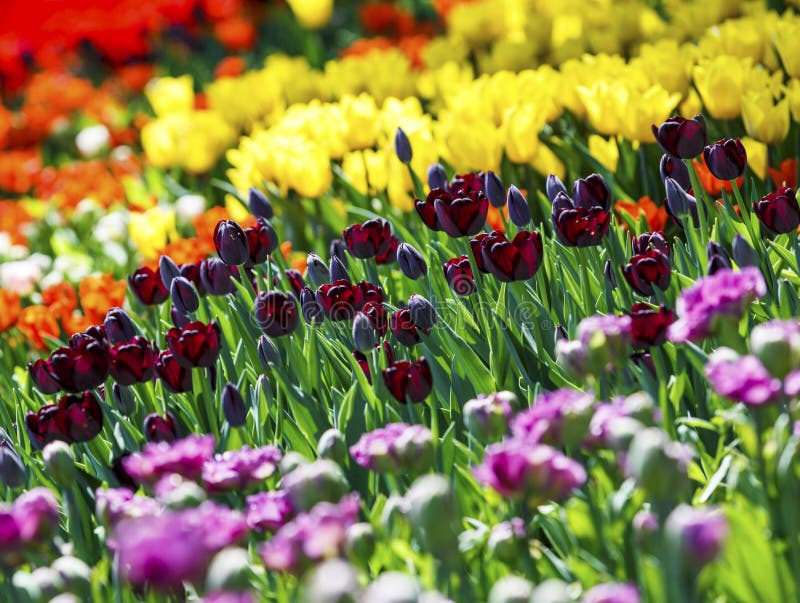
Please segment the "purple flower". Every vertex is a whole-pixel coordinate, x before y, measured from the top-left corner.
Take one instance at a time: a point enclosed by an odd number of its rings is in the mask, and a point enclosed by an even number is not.
[[[513,411],[512,406],[517,406],[517,398],[512,392],[502,391],[489,394],[480,394],[475,398],[468,401],[463,407],[464,420],[471,434],[484,441],[499,439],[506,431]]]
[[[206,461],[202,468],[202,474],[203,480],[209,492],[219,492],[233,490],[243,490],[268,478],[273,474],[282,455],[279,449],[270,445],[252,449],[245,445],[239,451],[229,451],[215,455],[213,459]]]
[[[794,397],[800,394],[800,370],[794,370],[787,375],[784,381],[784,391],[787,396]]]
[[[202,599],[202,603],[256,603],[256,598],[252,593],[244,591],[245,592],[237,592],[218,591],[209,593]]]
[[[360,501],[356,493],[343,498],[338,504],[323,502],[318,504],[310,511],[299,515],[279,529],[273,537],[260,548],[260,554],[265,566],[271,570],[298,573],[313,563],[328,558],[340,556],[343,552],[348,528],[357,522]]]
[[[376,472],[416,471],[429,467],[432,457],[432,433],[422,425],[410,425],[403,423],[394,423],[365,434],[350,449],[350,454],[359,465]]]
[[[705,373],[715,391],[719,394],[745,404],[755,406],[759,406],[773,401],[779,396],[781,389],[781,381],[771,376],[759,359],[752,355],[738,356],[734,351],[727,348],[721,348],[712,353],[705,368]]]
[[[639,603],[640,597],[637,589],[633,584],[613,583],[608,583],[595,586],[587,591],[580,603]]]
[[[163,505],[154,499],[144,496],[136,495],[130,490],[126,488],[102,488],[95,491],[95,505],[96,515],[99,523],[106,526],[113,526],[123,519],[131,519],[146,516],[154,516],[163,511]]]
[[[284,525],[294,513],[294,508],[287,492],[282,490],[257,493],[246,498],[246,514],[248,526],[252,529],[262,531],[268,530],[272,531],[278,529]]]
[[[592,394],[570,389],[560,389],[553,392],[541,394],[537,397],[532,407],[517,414],[511,425],[511,431],[516,438],[534,443],[544,443],[552,445],[574,445],[584,437],[588,428],[594,401]]]
[[[550,446],[526,442],[519,439],[511,439],[487,446],[482,464],[474,467],[474,476],[482,483],[490,486],[505,496],[527,496],[536,504],[550,500],[559,501],[568,497],[573,490],[585,483],[587,475],[584,467]]]
[[[193,434],[185,438],[171,442],[155,442],[146,444],[141,452],[132,454],[123,460],[124,467],[133,479],[140,483],[152,485],[161,477],[169,473],[175,473],[190,479],[196,479],[201,476],[205,462],[211,458],[214,452],[215,441],[213,435],[198,436]]]
[[[12,513],[17,523],[20,537],[24,541],[40,540],[51,536],[58,527],[59,519],[59,512],[58,503],[53,493],[45,487],[36,487],[22,494],[14,501]]]
[[[669,516],[666,521],[665,526],[668,542],[676,546],[688,567],[697,572],[718,556],[729,533],[729,527],[725,516],[714,507],[698,508],[683,504],[677,507]]]
[[[668,337],[672,342],[700,341],[714,334],[719,320],[726,317],[736,320],[740,320],[748,304],[754,300],[766,294],[766,285],[762,274],[757,267],[745,267],[740,270],[722,269],[712,275],[698,279],[692,286],[682,291],[675,307],[680,318],[669,327]]]

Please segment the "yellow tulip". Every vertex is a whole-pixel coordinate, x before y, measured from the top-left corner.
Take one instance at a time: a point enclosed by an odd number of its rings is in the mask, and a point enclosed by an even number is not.
[[[357,97],[349,95],[344,96],[340,103],[342,115],[346,125],[345,140],[351,149],[358,149],[370,147],[374,145],[378,134],[377,123],[378,110],[375,101],[371,96],[363,93]]]
[[[772,41],[776,48],[779,55],[785,71],[791,77],[796,78],[800,77],[800,18],[796,17],[792,18],[786,16],[780,20],[776,24],[772,34]]]
[[[443,157],[459,172],[485,170],[498,171],[502,154],[502,134],[495,125],[487,120],[482,120],[467,122],[452,115],[446,115],[437,124],[437,138],[440,142]]]
[[[330,19],[333,9],[333,0],[287,0],[290,7],[296,18],[300,24],[309,29],[318,29],[326,25]]]
[[[539,111],[537,107],[531,104],[526,104],[508,110],[502,127],[504,137],[506,154],[510,161],[521,164],[529,163],[534,158],[539,147],[539,135],[545,123],[544,117]]]
[[[607,140],[600,136],[591,134],[588,138],[588,147],[590,154],[612,173],[616,171],[619,158],[619,150],[615,138],[610,138]]]
[[[354,151],[346,154],[342,159],[341,167],[345,177],[350,184],[360,193],[366,195],[369,191],[368,187],[366,166],[363,154],[363,151]]]
[[[741,99],[746,89],[747,78],[751,67],[751,61],[747,59],[741,59],[728,55],[720,55],[709,61],[702,62],[693,68],[693,77],[695,85],[709,114],[716,119],[735,119],[741,114]]]
[[[741,140],[746,152],[747,158],[747,165],[761,180],[765,180],[767,163],[767,145],[764,144],[752,138],[744,137]]]
[[[656,142],[651,128],[652,124],[659,124],[669,117],[682,96],[678,93],[669,93],[659,85],[655,85],[640,93],[632,90],[627,99],[627,102],[621,112],[622,133],[628,140],[643,143]]]
[[[537,154],[532,163],[535,170],[540,174],[544,176],[551,174],[555,175],[562,180],[566,180],[566,169],[563,163],[547,145],[541,145]]]
[[[785,88],[785,93],[786,97],[789,101],[792,118],[795,122],[800,122],[800,80],[793,78]]]
[[[764,90],[747,92],[742,100],[742,118],[748,135],[755,139],[768,145],[776,145],[782,143],[788,134],[790,125],[789,114],[789,99],[784,99],[775,104],[772,95],[769,91]]]
[[[141,255],[146,259],[156,258],[159,250],[166,246],[169,239],[178,237],[175,225],[175,216],[174,211],[156,206],[144,212],[130,214],[128,232],[130,239]]]
[[[179,77],[161,77],[150,82],[145,89],[145,94],[156,115],[160,117],[168,114],[192,111],[194,103],[193,79],[191,75],[184,75]]]

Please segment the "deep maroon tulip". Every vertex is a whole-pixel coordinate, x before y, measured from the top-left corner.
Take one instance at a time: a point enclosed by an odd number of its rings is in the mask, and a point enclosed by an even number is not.
[[[603,177],[596,173],[594,173],[585,178],[576,180],[573,185],[573,191],[574,207],[588,209],[599,207],[608,212],[611,206],[611,194],[607,184]]]
[[[372,327],[380,338],[386,334],[388,327],[388,320],[386,307],[380,302],[368,301],[360,311],[366,315],[369,320]]]
[[[483,185],[483,189],[490,203],[497,208],[501,208],[505,205],[507,200],[506,195],[506,190],[499,176],[492,171],[489,171],[484,174]]]
[[[631,336],[634,347],[646,348],[663,344],[666,340],[668,327],[676,320],[672,310],[663,306],[653,309],[646,303],[641,302],[633,304],[629,315],[631,319]]]
[[[194,321],[181,328],[173,327],[166,332],[166,339],[168,346],[176,361],[187,368],[198,367],[212,367],[220,353],[220,327],[214,320],[207,325],[199,321]]]
[[[272,219],[274,213],[272,205],[269,199],[265,193],[253,187],[249,188],[248,203],[249,208],[252,214],[257,217],[262,217],[268,220]]]
[[[248,246],[248,265],[254,265],[263,263],[278,244],[277,236],[273,227],[266,219],[258,218],[255,225],[244,230]]]
[[[220,259],[227,264],[232,265],[240,265],[245,263],[248,259],[250,254],[248,240],[247,236],[241,226],[235,220],[223,220],[218,223],[214,231],[213,238],[216,249]]]
[[[295,296],[299,298],[301,293],[305,287],[305,283],[302,274],[298,270],[292,269],[286,269],[284,274],[295,295]]]
[[[180,276],[173,279],[170,286],[170,293],[173,305],[178,311],[184,314],[189,314],[196,311],[199,306],[199,300],[198,293],[193,284],[184,277]]]
[[[144,419],[143,428],[145,439],[149,442],[171,442],[177,439],[178,434],[174,415],[168,410],[164,417],[155,413],[148,414]]]
[[[485,240],[481,247],[483,263],[487,270],[501,282],[507,282],[532,278],[542,263],[543,257],[543,246],[541,238],[537,232],[519,231],[511,242],[500,231],[494,231]]]
[[[231,279],[240,279],[238,267],[229,265],[217,258],[210,258],[200,261],[199,268],[200,278],[204,291],[211,295],[224,295],[235,292],[236,288]]]
[[[143,266],[135,271],[128,279],[129,285],[135,297],[142,303],[146,305],[158,305],[164,302],[168,296],[168,292],[161,278],[159,270],[153,271],[150,267]]]
[[[100,385],[105,379],[109,371],[108,345],[104,339],[100,340],[86,333],[79,333],[71,337],[69,346],[58,348],[51,355],[49,361],[50,371],[64,391],[77,393],[92,389]]]
[[[410,311],[406,307],[392,313],[390,317],[390,325],[392,333],[399,343],[409,347],[413,346],[421,342],[421,338],[417,330],[417,327],[411,317]]]
[[[667,178],[671,178],[677,182],[683,189],[688,191],[691,187],[691,181],[687,165],[681,160],[664,154],[660,162],[660,175],[663,182]]]
[[[299,317],[299,311],[295,299],[280,291],[271,290],[259,293],[256,299],[254,308],[256,320],[262,331],[271,338],[289,334],[296,329]]]
[[[185,278],[194,285],[198,295],[204,295],[207,293],[202,281],[200,265],[199,263],[185,263],[180,266],[180,276]]]
[[[169,390],[175,393],[187,392],[192,390],[192,374],[191,369],[183,366],[179,363],[172,352],[168,350],[164,350],[160,354],[157,361],[155,369],[158,376]]]
[[[679,159],[692,159],[702,152],[706,144],[706,125],[702,116],[698,114],[693,119],[687,119],[679,116],[671,117],[658,126],[652,125],[652,130],[655,138],[659,145],[665,153]]]
[[[367,357],[363,353],[358,350],[354,350],[352,353],[357,362],[364,373],[369,383],[371,383],[371,377],[369,363]]]
[[[714,274],[720,270],[733,268],[730,259],[730,258],[726,250],[717,241],[709,241],[706,249],[708,260],[707,274],[711,275]]]
[[[136,329],[131,319],[123,309],[114,306],[107,313],[104,322],[104,326],[109,342],[113,344],[130,341],[137,333]]]
[[[165,286],[169,291],[171,283],[174,278],[181,275],[179,266],[167,255],[161,255],[158,268],[160,275]]]
[[[743,145],[739,139],[733,139],[728,138],[719,140],[717,143],[705,147],[703,154],[706,165],[711,173],[719,180],[735,180],[744,174],[747,163],[747,156]]]
[[[453,258],[447,261],[443,266],[444,274],[450,288],[455,293],[461,296],[468,296],[474,293],[476,289],[473,273],[468,256],[464,255],[457,258]]]
[[[404,403],[411,402],[421,402],[432,390],[432,377],[429,365],[425,358],[421,357],[414,363],[402,360],[392,362],[382,373],[385,385],[398,402]]]
[[[151,342],[141,336],[136,336],[129,342],[117,344],[110,349],[110,369],[111,375],[120,385],[132,385],[136,383],[148,381],[153,378],[157,356],[157,352]]]
[[[56,440],[61,440],[71,444],[77,442],[87,442],[96,436],[102,429],[103,417],[101,408],[96,397],[90,392],[85,392],[80,395],[66,395],[61,397],[57,403],[41,407],[37,413],[28,412],[25,418],[25,422],[32,444],[39,447]]]
[[[383,265],[393,263],[397,260],[397,253],[400,242],[396,237],[390,236],[388,245],[383,252],[375,255],[375,260],[376,264]]]
[[[123,461],[128,455],[129,457],[131,453],[127,452],[122,454],[111,463],[111,471],[119,482],[119,486],[130,490],[131,492],[135,492],[139,487],[136,482],[125,469]]]
[[[365,259],[385,254],[392,242],[391,229],[389,223],[381,219],[372,219],[360,224],[354,224],[344,230],[343,237],[351,254],[356,258]]]
[[[429,229],[436,231],[442,230],[437,217],[434,202],[438,195],[448,194],[446,190],[437,188],[431,190],[424,201],[419,199],[415,200],[415,208],[423,222]]]
[[[455,175],[449,187],[449,190],[456,191],[458,195],[468,196],[473,192],[485,193],[484,184],[485,176],[484,172],[475,173],[469,172]]]
[[[437,187],[431,186],[431,190],[424,201],[419,199],[415,201],[415,207],[424,224],[433,231],[446,230],[441,223],[437,213],[436,204],[437,199],[448,206],[455,200],[460,199],[464,200],[459,204],[460,209],[456,213],[456,224],[470,226],[471,218],[478,222],[481,207],[478,201],[486,198],[484,191],[484,174],[467,173],[455,176],[451,183],[444,182],[443,186]],[[479,213],[473,216],[469,210],[469,204],[474,200]],[[476,233],[485,221],[485,215],[488,211],[488,198],[483,218],[475,231]],[[460,234],[453,234],[450,236],[464,236]]]
[[[223,388],[221,399],[223,414],[226,420],[231,427],[240,427],[246,424],[246,419],[248,411],[241,393],[235,384],[228,382]]]
[[[662,231],[653,231],[644,233],[634,238],[632,243],[634,254],[643,254],[653,249],[660,251],[669,258],[671,255],[671,249]]]
[[[45,394],[52,394],[58,392],[61,388],[57,378],[53,372],[48,359],[39,359],[27,365],[33,382],[38,390]]]
[[[354,286],[342,279],[333,283],[321,286],[316,293],[316,299],[317,303],[327,317],[332,321],[348,320],[352,319],[357,311],[361,310],[367,302],[383,303],[383,295],[378,287],[370,283],[362,281]]]
[[[783,234],[795,231],[800,223],[800,208],[794,190],[789,187],[780,187],[777,192],[768,194],[753,204],[754,211],[764,226],[771,231],[778,234]]]
[[[301,313],[306,323],[311,324],[320,324],[323,322],[325,315],[322,309],[316,301],[316,295],[314,291],[308,287],[305,287],[301,292],[299,298]]]
[[[436,195],[433,202],[439,225],[444,232],[453,237],[471,236],[477,234],[485,224],[489,205],[487,197],[482,192],[474,191],[467,194],[454,194],[441,191]]]
[[[184,313],[180,312],[177,308],[173,306],[170,311],[170,316],[174,325],[179,328],[182,328],[188,324],[192,319]]]
[[[622,268],[623,275],[631,287],[640,295],[649,296],[654,294],[653,285],[657,286],[662,291],[668,288],[671,277],[671,269],[668,257],[658,250],[652,249],[644,253],[633,256],[628,264]]]
[[[482,253],[483,246],[489,236],[489,233],[481,233],[470,240],[470,246],[478,271],[485,274],[488,274],[488,270],[484,265]]]
[[[598,206],[588,208],[579,206],[563,193],[559,193],[553,203],[551,217],[557,237],[564,245],[582,247],[599,245],[608,232],[610,225],[611,215],[605,208]],[[588,195],[584,192],[584,197],[588,200]]]

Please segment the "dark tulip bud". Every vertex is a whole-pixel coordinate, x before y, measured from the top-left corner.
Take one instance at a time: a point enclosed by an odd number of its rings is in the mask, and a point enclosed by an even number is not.
[[[614,272],[613,266],[610,259],[607,259],[605,263],[604,274],[606,281],[612,289],[616,289],[616,278]]]
[[[657,142],[665,153],[679,159],[692,159],[701,153],[706,144],[706,125],[702,116],[698,114],[694,118],[688,119],[678,116],[669,118],[659,126],[652,125],[652,131]]]
[[[666,154],[662,156],[660,163],[660,175],[663,182],[667,178],[671,178],[677,182],[683,189],[687,191],[692,187],[688,168],[685,163],[681,160]]]
[[[409,347],[413,346],[421,342],[421,338],[418,332],[417,326],[412,319],[408,308],[402,308],[390,314],[390,326],[392,333],[397,340],[402,344]]]
[[[248,203],[251,212],[254,216],[264,218],[268,220],[272,220],[274,213],[271,203],[265,193],[253,187],[249,188]]]
[[[61,390],[61,386],[58,381],[57,377],[52,369],[49,359],[39,359],[27,365],[33,382],[33,383],[39,391],[45,394],[52,394]]]
[[[169,290],[171,285],[172,280],[176,277],[182,275],[179,267],[168,255],[162,255],[159,260],[159,270],[161,278],[166,288]]]
[[[187,368],[200,367],[212,367],[219,356],[221,334],[219,325],[213,321],[207,324],[197,321],[188,323],[184,328],[173,328],[168,330],[165,337],[170,351],[174,354],[174,359],[181,365]]]
[[[691,214],[695,223],[697,220],[697,203],[695,198],[687,193],[680,185],[677,181],[669,177],[665,179],[666,196],[666,203],[668,212],[680,220],[680,217]]]
[[[484,177],[484,190],[487,197],[492,205],[497,208],[502,208],[506,203],[506,190],[499,176],[492,171],[487,171]]]
[[[12,443],[6,432],[0,429],[0,481],[6,488],[14,488],[19,487],[25,484],[27,480],[27,475],[25,467],[20,457],[14,448]]]
[[[447,190],[448,186],[448,181],[444,167],[438,163],[433,163],[428,167],[427,174],[427,180],[430,190],[439,189]]]
[[[531,219],[531,212],[527,201],[524,196],[515,185],[511,185],[508,190],[507,200],[508,206],[509,217],[513,223],[519,227],[524,227],[530,223]]]
[[[136,336],[129,342],[114,345],[109,351],[110,372],[112,377],[122,385],[130,385],[151,380],[153,377],[157,360],[157,352],[151,342],[140,336]]]
[[[412,321],[420,328],[424,331],[428,331],[436,324],[436,312],[432,304],[424,297],[418,294],[414,294],[409,297],[408,306]]]
[[[350,279],[345,264],[341,261],[339,257],[334,255],[335,256],[331,256],[329,274],[329,282],[333,282],[339,280],[350,282]]]
[[[278,246],[278,237],[273,227],[269,221],[263,218],[258,218],[255,226],[245,229],[244,231],[248,247],[248,256],[246,265],[253,266],[265,262],[270,254]]]
[[[144,419],[143,428],[145,439],[149,442],[171,442],[178,438],[177,430],[174,416],[171,412],[167,411],[164,417],[155,413],[148,414]]]
[[[243,264],[248,260],[250,253],[248,242],[248,238],[241,226],[235,220],[223,220],[218,223],[215,229],[213,237],[214,243],[218,254],[221,260],[229,265],[239,265]]]
[[[375,330],[369,318],[366,314],[359,312],[355,317],[353,321],[352,334],[356,349],[362,352],[368,352],[375,346],[376,342]]]
[[[171,351],[165,350],[159,356],[156,366],[156,373],[169,391],[176,393],[188,392],[192,390],[192,376],[191,369],[180,364]]]
[[[159,270],[154,271],[147,266],[143,266],[135,271],[128,278],[130,288],[136,298],[142,303],[146,305],[158,305],[164,302],[168,295],[168,291],[161,278]]]
[[[297,305],[294,298],[280,291],[272,290],[259,293],[255,301],[254,310],[258,325],[265,334],[274,337],[288,335],[296,329],[298,322],[298,314]]]
[[[459,296],[468,296],[474,294],[476,290],[473,272],[469,260],[467,256],[459,256],[461,257],[449,259],[443,266],[444,275],[451,290]]]
[[[316,300],[315,292],[306,286],[301,292],[300,296],[301,312],[306,323],[311,324],[322,324],[324,317],[324,313]]]
[[[559,193],[568,194],[567,190],[563,182],[555,174],[549,174],[546,181],[546,193],[549,200],[552,204]]]
[[[395,153],[402,163],[408,164],[412,159],[413,154],[411,144],[403,129],[398,127],[396,131],[394,141]]]
[[[209,295],[224,295],[235,292],[236,288],[232,281],[233,278],[240,279],[238,268],[227,264],[218,258],[210,258],[200,261],[200,278],[204,288]]]
[[[713,176],[720,180],[735,180],[744,174],[747,163],[747,155],[744,147],[740,139],[733,139],[727,138],[719,140],[717,143],[705,147],[703,151],[703,155],[706,165]]]
[[[190,281],[182,276],[179,276],[172,279],[170,290],[173,306],[180,312],[184,314],[189,314],[196,311],[199,306],[199,297],[194,287]]]
[[[121,343],[130,341],[137,333],[134,323],[124,310],[118,307],[114,307],[107,312],[104,324],[107,338],[111,344]]]
[[[606,211],[610,211],[611,199],[611,193],[605,180],[601,175],[594,173],[585,178],[576,180],[573,185],[573,191],[574,207],[579,208],[590,209],[596,207],[600,207]]]
[[[191,322],[191,318],[185,314],[181,313],[174,305],[170,311],[170,315],[174,325],[179,328],[182,328]]]
[[[341,239],[332,239],[330,246],[330,254],[331,258],[335,257],[339,259],[346,269],[349,265],[347,246],[345,242]]]
[[[756,267],[760,267],[760,259],[756,251],[742,234],[737,234],[734,238],[732,244],[732,255],[734,260],[739,267],[751,266]]]
[[[794,232],[800,224],[800,209],[795,192],[791,187],[780,187],[776,192],[765,195],[757,202],[753,203],[753,209],[762,224],[770,231],[777,234],[782,234]]]
[[[269,369],[272,365],[281,366],[279,350],[273,341],[265,335],[261,335],[258,341],[258,345],[257,349],[260,362],[265,369]]]
[[[318,255],[312,253],[307,256],[306,264],[307,268],[306,276],[313,285],[317,287],[329,282],[330,275],[330,271],[323,261]]]
[[[722,269],[730,269],[731,267],[730,259],[727,253],[721,245],[714,241],[710,241],[707,245],[707,254],[709,261],[707,269],[707,274],[712,275]]]
[[[433,382],[429,364],[424,357],[420,357],[417,361],[413,362],[402,360],[392,361],[382,373],[385,385],[396,400],[401,403],[414,402],[421,402],[431,391]]]
[[[207,292],[203,284],[201,276],[201,270],[200,263],[185,263],[180,266],[180,275],[188,280],[195,288],[199,296],[204,296]]]
[[[243,398],[238,388],[232,383],[228,382],[224,387],[222,393],[222,406],[224,415],[228,423],[233,427],[240,427],[245,425],[248,410],[245,405]]]
[[[115,382],[112,387],[112,394],[114,402],[118,410],[124,415],[134,414],[136,405],[134,396],[129,387],[121,385],[117,382]]]
[[[727,253],[720,243],[719,243],[710,239],[708,243],[707,242],[706,252],[708,256],[716,255],[720,255],[727,258]]]
[[[406,277],[416,280],[427,273],[427,265],[424,259],[418,250],[412,246],[406,243],[402,243],[398,246],[397,255],[397,261],[401,270]]]

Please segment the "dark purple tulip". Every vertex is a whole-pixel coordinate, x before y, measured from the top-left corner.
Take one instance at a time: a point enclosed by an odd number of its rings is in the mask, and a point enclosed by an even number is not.
[[[57,403],[41,407],[37,413],[28,412],[25,418],[26,428],[31,439],[31,443],[39,447],[56,440],[61,440],[71,444],[77,442],[86,442],[94,438],[102,429],[103,417],[101,408],[96,397],[90,391],[77,395],[66,395],[61,397]]]
[[[392,235],[389,223],[381,219],[372,219],[360,224],[354,224],[344,230],[343,237],[351,254],[355,257],[361,259],[368,259],[385,253],[391,244]]]
[[[408,304],[408,308],[413,322],[425,332],[429,331],[436,323],[436,313],[435,309],[429,300],[422,296],[417,294],[413,294],[409,297]]]
[[[251,266],[265,262],[270,254],[278,246],[278,240],[276,232],[270,223],[265,218],[258,218],[255,225],[244,230],[248,248],[247,264]]]
[[[167,255],[162,255],[159,260],[159,272],[165,287],[169,290],[173,279],[181,274],[180,269],[176,263]]]
[[[24,485],[27,480],[27,473],[23,462],[6,432],[0,429],[0,483],[9,488],[16,488]]]
[[[800,208],[794,190],[789,187],[781,187],[775,192],[766,195],[757,202],[753,203],[754,212],[765,227],[774,233],[783,234],[795,231],[800,224]]]
[[[298,325],[299,313],[295,299],[280,291],[271,290],[259,293],[255,301],[254,311],[257,323],[263,332],[270,337],[277,337],[287,335],[293,332]]]
[[[309,281],[315,286],[320,286],[329,282],[330,282],[330,273],[329,269],[318,255],[312,253],[307,255],[306,264],[307,268],[306,275]]]
[[[683,189],[688,191],[692,187],[688,167],[682,160],[674,158],[669,155],[663,155],[660,162],[660,175],[663,182],[667,178],[671,178],[677,182]]]
[[[494,231],[485,238],[481,246],[483,265],[498,281],[506,282],[529,279],[533,277],[541,265],[543,258],[543,244],[541,238],[537,232],[520,231],[511,242],[500,231]]]
[[[392,333],[399,343],[411,347],[421,342],[421,338],[417,330],[417,327],[411,317],[410,311],[406,307],[392,313],[390,317],[390,326]]]
[[[705,147],[703,154],[706,165],[711,173],[719,180],[735,180],[744,174],[747,163],[747,156],[743,145],[739,139],[733,139],[728,138],[719,140],[717,143]]]
[[[181,365],[177,360],[172,352],[168,350],[164,350],[160,354],[156,364],[156,373],[165,385],[167,389],[175,393],[187,392],[192,390],[192,376],[191,369]]]
[[[608,212],[611,205],[611,194],[607,184],[600,174],[593,173],[585,178],[576,180],[573,185],[573,191],[574,207],[579,208],[590,209],[598,207]]]
[[[330,246],[330,255],[339,259],[346,269],[349,265],[347,247],[346,243],[341,239],[332,239]],[[337,280],[336,278],[331,280]]]
[[[207,293],[202,281],[200,263],[185,263],[180,266],[180,276],[188,280],[194,287],[198,295],[203,296]]]
[[[711,275],[723,269],[731,269],[732,267],[728,253],[725,250],[718,242],[713,241],[709,241],[707,245],[707,253],[708,261],[707,274]]]
[[[695,197],[684,190],[678,182],[669,177],[665,179],[666,198],[665,207],[668,214],[674,218],[680,226],[683,226],[680,216],[690,214],[696,228],[699,223],[697,204]]]
[[[366,357],[363,353],[358,350],[354,350],[352,353],[357,362],[364,373],[369,383],[372,383],[369,365],[369,363]]]
[[[164,302],[167,298],[168,292],[161,278],[159,270],[154,271],[150,268],[145,266],[136,270],[128,279],[130,288],[136,298],[142,303],[146,305],[158,305]]]
[[[319,324],[323,322],[325,314],[316,299],[315,291],[305,286],[301,292],[300,299],[301,312],[307,324]]]
[[[111,376],[122,385],[131,385],[152,380],[157,359],[157,352],[151,342],[141,336],[136,336],[129,342],[117,344],[109,350]]]
[[[363,306],[360,312],[368,318],[373,329],[379,337],[383,337],[387,332],[389,325],[387,310],[385,306],[382,302],[368,301]]]
[[[231,279],[240,279],[240,275],[237,267],[229,265],[217,258],[210,258],[200,261],[200,278],[206,292],[211,295],[224,295],[235,292],[236,288]]]
[[[514,224],[521,228],[527,226],[531,220],[531,215],[530,208],[526,199],[516,186],[511,185],[508,190],[508,196],[507,198],[509,217]]]
[[[33,383],[39,391],[45,394],[52,394],[58,392],[61,388],[57,378],[52,370],[48,359],[39,359],[28,364],[28,367]]]
[[[228,382],[223,388],[221,397],[223,413],[227,422],[233,427],[240,427],[246,424],[246,419],[248,410],[239,389],[232,383]]]
[[[374,348],[376,341],[376,334],[369,317],[362,312],[358,312],[353,319],[352,334],[354,344],[356,349],[362,352],[367,352]]]
[[[155,413],[148,414],[144,419],[143,428],[145,439],[149,442],[172,442],[177,439],[178,434],[174,415],[168,410],[164,417]]]
[[[328,282],[333,282],[339,280],[344,280],[350,283],[350,279],[344,263],[336,256],[331,256]]]
[[[170,293],[174,307],[180,312],[184,314],[189,314],[196,311],[199,306],[199,297],[194,287],[190,281],[182,276],[178,276],[173,279],[170,288]]]
[[[182,328],[188,324],[192,319],[188,316],[179,311],[173,306],[170,311],[170,316],[174,325],[179,328]]]
[[[235,220],[224,220],[219,222],[215,228],[213,238],[216,249],[220,259],[227,264],[232,265],[239,265],[243,264],[248,260],[250,253],[249,249],[248,238],[241,226]]]
[[[563,182],[555,174],[549,174],[546,181],[546,195],[552,204],[559,193],[569,194]]]
[[[470,247],[475,260],[476,266],[479,272],[486,274],[488,274],[488,271],[485,266],[483,261],[482,252],[483,246],[489,236],[489,233],[481,233],[470,240]]]
[[[376,264],[381,265],[393,263],[397,260],[397,252],[400,242],[395,236],[389,236],[389,242],[384,251],[375,255],[374,257]]]
[[[558,193],[552,205],[551,217],[557,237],[564,245],[582,247],[599,245],[608,232],[612,215],[605,209],[599,206],[588,208],[577,206],[565,193]],[[585,192],[583,197],[588,198]],[[589,190],[588,186],[585,190]]]
[[[494,207],[499,208],[503,207],[506,203],[506,190],[499,176],[492,171],[488,171],[484,176],[484,191],[489,201]]]
[[[433,163],[428,167],[427,174],[427,180],[430,190],[438,189],[436,188],[446,189],[448,185],[447,176],[444,167],[438,163]]]
[[[408,164],[412,160],[413,154],[410,142],[404,131],[398,127],[395,134],[394,143],[395,153],[402,163]]]
[[[137,334],[136,329],[132,320],[124,310],[118,307],[113,307],[107,313],[104,322],[104,326],[109,343],[114,344],[129,341]]]
[[[489,201],[482,192],[474,191],[467,194],[461,194],[457,191],[453,194],[442,192],[434,197],[433,205],[439,225],[444,232],[453,237],[471,236],[477,234],[485,224],[488,211]],[[432,191],[430,197],[436,191]]]
[[[361,310],[367,302],[372,301],[376,303],[383,303],[383,296],[379,288],[369,282],[363,282],[353,285],[346,281],[335,281],[334,283],[323,285],[316,291],[316,301],[318,305],[329,319],[335,321],[352,319],[357,311]]]
[[[669,258],[671,255],[671,249],[662,231],[645,232],[632,240],[634,254],[642,254],[654,249],[660,251]]]
[[[405,243],[401,243],[398,248],[397,253],[397,261],[400,268],[404,275],[415,280],[427,274],[427,265],[424,259],[418,250],[409,244]]]
[[[739,267],[753,266],[756,267],[760,266],[760,258],[754,249],[743,235],[737,233],[734,237],[732,244],[732,255],[734,260]]]
[[[248,201],[249,209],[254,216],[270,220],[273,218],[274,212],[271,203],[265,193],[253,187],[249,188]]]
[[[188,368],[197,367],[212,367],[220,353],[220,329],[218,324],[213,321],[207,324],[194,320],[182,328],[173,327],[166,332],[166,339],[169,349],[174,355],[175,360],[183,366]]]
[[[129,415],[136,411],[136,402],[134,397],[129,388],[121,385],[117,382],[112,385],[112,396],[117,409],[124,415]]]
[[[85,334],[78,334],[72,336],[69,346],[59,348],[52,353],[49,360],[49,369],[63,390],[76,393],[90,390],[100,385],[105,379],[109,371],[108,345],[105,340],[101,341]]]
[[[295,296],[299,298],[301,292],[305,287],[305,283],[302,274],[298,270],[292,269],[285,270],[284,275],[289,283]],[[275,281],[274,285],[277,285],[277,281]]]
[[[643,254],[634,255],[629,262],[622,269],[624,277],[634,291],[644,296],[654,295],[654,285],[663,290],[668,288],[671,277],[671,269],[668,257],[658,250],[652,249]]]
[[[432,377],[429,365],[425,358],[421,357],[416,362],[402,361],[393,361],[382,373],[384,381],[387,388],[397,401],[401,403],[414,402],[421,402],[432,390]]]
[[[688,119],[679,116],[671,117],[658,126],[652,125],[652,129],[655,139],[664,152],[673,157],[680,159],[692,159],[702,152],[706,144],[706,125],[702,116],[698,114],[694,118]]]
[[[457,258],[453,258],[447,261],[443,266],[444,274],[450,288],[455,293],[460,296],[468,296],[474,293],[476,289],[473,272],[468,257],[465,255]]]
[[[676,558],[681,558],[690,572],[697,573],[705,566],[719,556],[730,533],[730,529],[724,514],[719,510],[712,508],[697,508],[683,504],[674,509],[665,522],[665,533],[667,542],[675,549]]]
[[[631,319],[631,339],[635,348],[647,348],[663,344],[666,340],[668,327],[676,320],[672,310],[663,306],[654,309],[645,302],[637,302],[631,307],[631,311],[628,315]]]
[[[279,350],[273,341],[264,334],[259,337],[257,349],[259,359],[264,369],[268,369],[274,366],[280,366],[281,363]]]

